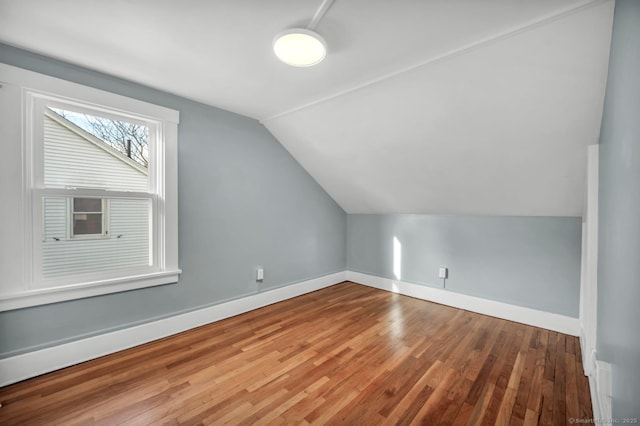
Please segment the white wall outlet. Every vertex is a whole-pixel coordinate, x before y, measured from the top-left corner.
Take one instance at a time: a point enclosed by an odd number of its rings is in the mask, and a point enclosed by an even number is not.
[[[264,269],[261,267],[256,269],[256,281],[262,281],[264,278]]]
[[[443,279],[447,279],[448,277],[448,268],[444,267],[440,267],[439,270],[439,278]]]

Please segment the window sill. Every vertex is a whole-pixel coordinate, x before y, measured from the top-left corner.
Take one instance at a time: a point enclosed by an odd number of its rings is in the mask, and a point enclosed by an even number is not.
[[[122,278],[94,281],[78,285],[38,290],[34,290],[16,294],[6,295],[0,296],[0,312],[5,311],[77,299],[137,289],[173,283],[177,283],[181,270],[178,269],[169,271],[157,272],[126,277]]]

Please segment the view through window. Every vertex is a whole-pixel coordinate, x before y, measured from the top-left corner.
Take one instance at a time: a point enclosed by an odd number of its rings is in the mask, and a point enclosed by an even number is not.
[[[57,103],[43,107],[43,177],[45,192],[43,199],[42,279],[70,277],[74,275],[101,272],[113,272],[125,269],[151,267],[153,262],[151,238],[153,195],[150,190],[149,169],[153,165],[150,159],[150,130],[148,125],[112,116],[103,116],[98,113],[63,108]],[[56,191],[56,196],[45,195],[48,189]]]

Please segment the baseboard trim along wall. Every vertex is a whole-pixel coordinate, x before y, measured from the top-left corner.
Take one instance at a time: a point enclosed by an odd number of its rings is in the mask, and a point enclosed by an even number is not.
[[[535,326],[575,336],[579,335],[579,319],[556,314],[513,305],[426,286],[350,271],[344,271],[312,279],[201,309],[140,325],[79,340],[3,359],[0,359],[0,386],[3,386],[156,340],[275,303],[328,287],[348,280],[364,285],[495,317]]]
[[[0,387],[93,359],[162,338],[272,304],[340,283],[346,280],[347,272],[343,271],[304,281],[205,308],[156,321],[47,348],[3,359],[0,359]]]
[[[580,330],[579,319],[552,313],[481,298],[432,287],[355,272],[347,271],[347,280],[380,289],[466,310],[503,319],[543,328],[578,337]]]
[[[592,373],[589,377],[589,384],[592,402],[593,412],[593,419],[599,419],[606,423],[606,419],[612,419],[612,411],[611,400],[612,396],[611,381],[611,365],[605,362],[596,360],[595,351],[590,358],[591,368]]]

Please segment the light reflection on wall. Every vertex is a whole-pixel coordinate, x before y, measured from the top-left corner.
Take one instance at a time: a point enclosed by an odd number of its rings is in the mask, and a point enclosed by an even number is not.
[[[399,240],[394,235],[393,242],[393,272],[396,279],[401,280],[402,258],[402,246]]]
[[[389,313],[390,329],[390,336],[395,344],[400,344],[404,336],[404,314],[399,300],[402,296],[393,293],[392,298],[392,305]],[[397,280],[402,280],[402,245],[396,236],[393,237],[393,274]],[[397,284],[393,282],[393,292],[398,294],[399,290]]]

